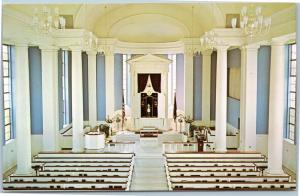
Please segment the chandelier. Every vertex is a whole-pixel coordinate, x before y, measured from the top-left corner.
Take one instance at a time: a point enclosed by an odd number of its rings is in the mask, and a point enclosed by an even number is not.
[[[34,14],[34,15],[32,19],[32,25],[35,29],[37,32],[44,33],[49,33],[53,31],[55,29],[65,29],[65,26],[66,22],[65,18],[59,15],[59,11],[58,8],[56,8],[52,10],[51,9],[44,6],[41,10],[39,10],[36,8],[35,7]]]
[[[200,39],[200,44],[202,49],[204,50],[213,49],[213,48],[216,44],[215,36],[215,32],[213,31],[208,31],[210,32],[205,32],[204,36],[201,38]]]
[[[248,37],[252,38],[256,36],[264,34],[269,32],[271,25],[271,17],[263,17],[262,12],[262,8],[258,6],[259,7],[254,8],[253,4],[249,9],[246,6],[241,9],[241,17],[240,26],[243,31],[244,31],[245,35],[250,36]]]

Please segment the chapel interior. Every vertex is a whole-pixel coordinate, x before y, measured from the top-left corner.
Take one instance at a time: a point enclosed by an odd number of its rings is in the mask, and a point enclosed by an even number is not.
[[[296,79],[300,69],[296,65],[296,3],[246,3],[196,2],[192,3],[119,3],[103,4],[99,3],[57,4],[3,4],[2,15],[2,61],[0,69],[0,83],[1,166],[3,188],[4,192],[67,191],[219,191],[229,190],[234,191],[260,190],[275,191],[296,191],[297,157],[298,111],[299,106],[296,102],[300,81]]]

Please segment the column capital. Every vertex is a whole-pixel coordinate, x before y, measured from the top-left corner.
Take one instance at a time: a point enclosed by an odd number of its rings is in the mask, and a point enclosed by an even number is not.
[[[219,50],[223,51],[227,51],[230,46],[228,45],[218,45],[214,47],[219,51]]]
[[[103,52],[105,55],[106,56],[113,56],[114,54],[114,46],[112,45],[102,45],[104,46],[100,46],[98,49],[99,52]]]
[[[240,46],[240,50],[248,49],[253,50],[258,50],[260,48],[260,44],[250,44],[248,45],[244,45]]]
[[[193,56],[194,52],[193,47],[190,45],[186,45],[184,48],[184,55],[186,55]]]
[[[82,46],[78,45],[73,45],[69,47],[71,50],[72,51],[76,52],[74,51],[81,52],[82,50]]]
[[[90,56],[95,56],[97,53],[98,52],[94,50],[93,50],[86,51],[87,55]]]
[[[38,47],[43,51],[57,51],[60,49],[56,46],[46,45],[42,45]]]
[[[276,39],[272,39],[271,42],[271,46],[284,46],[285,42],[284,40]]]
[[[212,49],[207,49],[209,50],[202,50],[201,53],[203,56],[211,56],[211,55],[213,51]]]

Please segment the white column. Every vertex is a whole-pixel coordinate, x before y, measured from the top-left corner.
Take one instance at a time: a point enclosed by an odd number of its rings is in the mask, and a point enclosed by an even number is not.
[[[88,56],[88,79],[89,105],[89,123],[91,127],[92,127],[96,126],[97,122],[97,99],[96,76],[96,56],[97,52],[95,51],[89,51],[87,52]]]
[[[84,150],[84,138],[83,123],[83,98],[82,71],[82,53],[81,48],[77,47],[73,47],[75,48],[72,48],[72,121],[73,127],[72,125],[73,131],[73,152],[79,152]]]
[[[211,58],[212,50],[208,50],[204,51],[201,51],[202,55],[202,120],[204,124],[204,125],[209,126],[210,124],[210,104],[211,84]]]
[[[226,138],[227,106],[227,50],[228,46],[218,46],[217,49],[217,62],[216,95],[216,106],[215,127],[216,131],[215,135],[215,141],[216,151],[225,152],[226,150]]]
[[[114,83],[114,54],[112,50],[112,49],[105,51],[105,65],[106,89],[106,115],[109,115],[111,119],[112,115],[113,117],[114,111],[115,101],[114,88],[115,84]]]
[[[285,58],[284,53],[285,55],[284,47],[283,43],[272,41],[271,52],[270,82],[269,105],[269,111],[268,144],[268,166],[267,173],[276,175],[277,174],[283,174],[282,165],[283,139],[284,121],[284,99],[285,95],[284,88],[285,78],[284,74],[285,64]]]
[[[30,107],[30,98],[29,75],[28,52],[28,45],[18,45],[15,47],[16,51],[16,66],[15,70],[16,76],[15,80],[16,88],[16,92],[15,94],[16,98],[15,102],[16,110],[16,134],[17,156],[17,167],[16,174],[20,175],[23,174],[30,174],[32,170],[31,167],[31,130]]]
[[[59,131],[58,133],[59,126],[58,119],[59,121],[58,112],[58,49],[53,47],[41,47],[42,63],[42,86],[43,92],[42,90],[43,110],[43,151],[54,151],[59,150]]]
[[[184,107],[185,115],[190,117],[193,118],[193,51],[191,47],[187,47],[185,50],[184,57]]]
[[[241,79],[240,112],[240,150],[249,151],[256,151],[256,111],[257,89],[257,58],[259,45],[250,45],[241,47]]]

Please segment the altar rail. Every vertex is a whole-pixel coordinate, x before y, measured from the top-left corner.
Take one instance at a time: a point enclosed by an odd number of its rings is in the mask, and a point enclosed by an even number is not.
[[[110,143],[106,143],[105,151],[108,152],[115,152],[130,153],[134,153],[135,151],[135,142],[108,142]]]
[[[163,142],[162,148],[162,152],[164,153],[168,153],[185,152],[197,152],[198,150],[198,143],[196,142]],[[204,142],[204,151],[212,151],[213,147],[213,143],[211,142]]]

